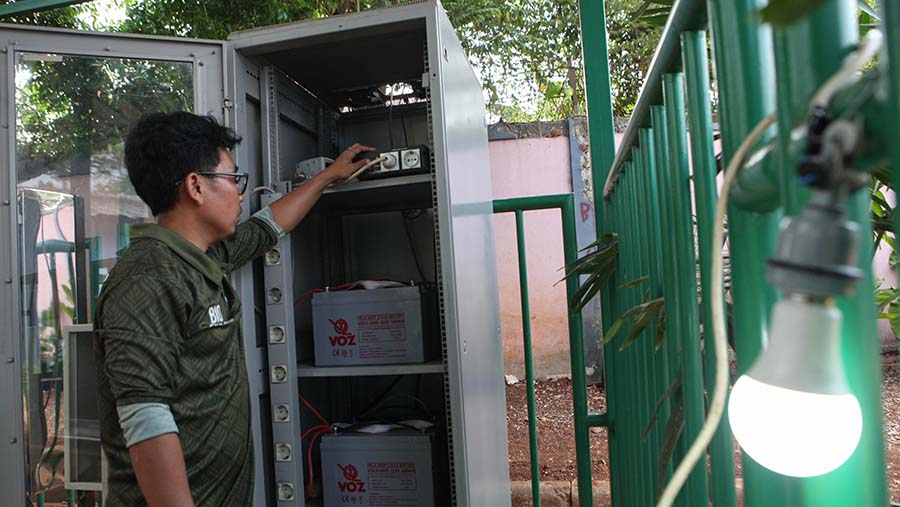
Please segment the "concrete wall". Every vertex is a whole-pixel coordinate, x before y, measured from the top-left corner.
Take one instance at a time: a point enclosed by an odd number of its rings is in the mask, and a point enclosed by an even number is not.
[[[590,222],[588,229],[593,230],[593,209],[577,205],[580,199],[592,203],[589,149],[584,118],[574,119],[574,135],[570,136],[568,122],[539,122],[527,124],[495,124],[490,127],[490,158],[494,199],[573,193],[572,162],[574,156],[577,166],[573,172],[582,180],[576,187],[585,194],[576,197],[576,220]],[[525,212],[526,252],[530,301],[533,358],[536,378],[570,372],[568,322],[565,285],[559,282],[563,277],[564,258],[562,248],[561,216],[558,210]],[[524,379],[524,353],[516,235],[514,213],[498,215],[494,217],[503,345],[506,373]],[[589,379],[600,379],[599,370],[591,368],[592,361],[600,363],[596,344],[588,343],[592,339],[599,343],[596,323],[597,315],[586,317],[585,344]],[[625,119],[616,119],[616,146],[620,140],[626,123]],[[593,232],[587,242],[578,231],[579,241],[586,245],[593,241]]]
[[[564,264],[560,213],[556,210],[525,212],[526,249],[535,371],[537,376],[569,372],[568,326],[566,312],[565,284],[555,284],[563,275],[559,270]],[[490,146],[492,185],[495,199],[564,193],[572,193],[570,170],[570,149],[568,136],[491,141]],[[514,214],[506,213],[494,217],[500,297],[501,320],[506,373],[524,379],[524,355],[515,222]]]

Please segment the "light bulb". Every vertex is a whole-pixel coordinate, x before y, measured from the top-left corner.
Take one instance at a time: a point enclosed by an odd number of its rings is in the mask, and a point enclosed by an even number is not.
[[[858,401],[847,385],[840,358],[840,336],[841,312],[833,306],[815,302],[786,299],[776,304],[773,311],[769,344],[748,373],[739,378],[732,390],[729,406],[729,421],[734,434],[744,451],[758,463],[777,473],[798,477],[811,477],[828,473],[843,464],[855,451],[862,433],[862,415]]]

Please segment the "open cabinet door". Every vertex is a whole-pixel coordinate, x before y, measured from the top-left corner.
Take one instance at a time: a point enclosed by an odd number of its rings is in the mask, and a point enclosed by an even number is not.
[[[4,491],[3,505],[17,506],[51,504],[74,499],[65,486],[64,447],[91,448],[69,440],[98,438],[89,434],[68,435],[64,422],[66,408],[63,378],[67,366],[63,362],[64,326],[89,326],[102,279],[128,245],[130,224],[152,221],[152,215],[132,189],[123,161],[123,146],[129,125],[145,112],[188,110],[228,121],[224,98],[225,43],[0,25],[0,246],[0,403],[5,417],[0,418],[0,471],[0,491]],[[78,494],[80,505],[94,505],[96,493]],[[91,456],[79,456],[78,463],[90,477]],[[91,429],[91,421],[79,421],[78,427]]]

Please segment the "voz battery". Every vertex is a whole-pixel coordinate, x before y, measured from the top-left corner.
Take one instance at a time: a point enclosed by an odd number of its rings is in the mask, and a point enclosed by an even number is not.
[[[431,360],[435,349],[432,337],[434,305],[431,296],[432,292],[425,286],[412,286],[361,290],[335,291],[314,294],[312,302],[314,345],[314,361],[317,366],[339,366],[415,363]]]
[[[432,455],[430,434],[411,431],[397,431],[380,434],[348,433],[326,435],[322,437],[320,449],[323,479],[324,507],[330,507],[434,507]]]

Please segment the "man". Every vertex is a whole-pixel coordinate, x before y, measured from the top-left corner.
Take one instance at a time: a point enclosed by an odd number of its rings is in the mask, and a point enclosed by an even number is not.
[[[248,174],[239,172],[229,152],[241,139],[211,118],[179,112],[145,115],[129,133],[125,146],[125,164],[136,192],[150,208],[158,223],[132,226],[132,244],[112,270],[99,297],[95,319],[102,444],[108,459],[108,506],[180,507],[184,506],[241,507],[251,504],[254,471],[248,383],[241,334],[241,305],[227,275],[270,249],[285,232],[289,232],[303,219],[329,184],[346,180],[367,162],[351,162],[357,154],[373,149],[356,144],[345,151],[323,172],[238,225]]]

